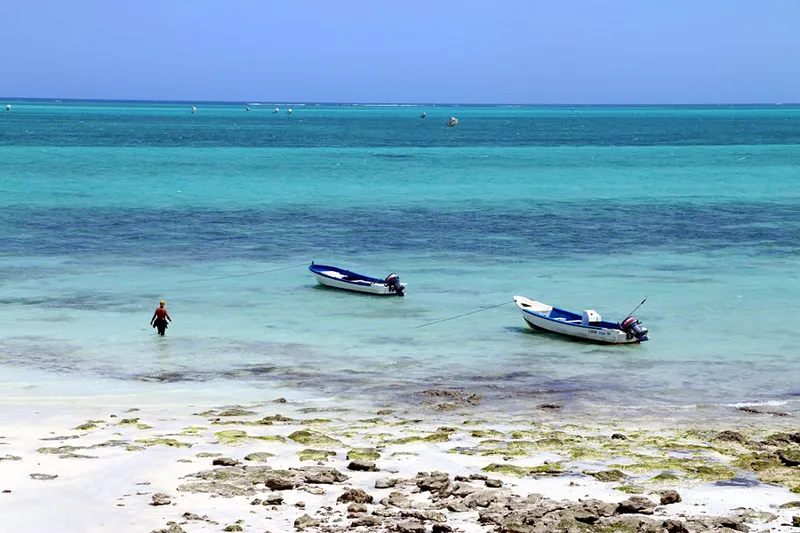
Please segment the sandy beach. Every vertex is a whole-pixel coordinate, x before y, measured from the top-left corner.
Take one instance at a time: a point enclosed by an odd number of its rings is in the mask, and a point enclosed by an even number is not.
[[[428,390],[417,408],[351,406],[282,399],[216,406],[206,398],[192,404],[126,396],[71,398],[5,398],[0,427],[0,530],[34,532],[167,531],[370,531],[432,532],[645,531],[793,531],[792,518],[800,514],[800,470],[797,459],[800,437],[786,417],[744,413],[738,427],[669,427],[669,420],[625,427],[614,421],[581,423],[560,415],[558,405],[532,406],[527,416],[491,414],[491,419],[482,419],[478,400],[457,390]]]

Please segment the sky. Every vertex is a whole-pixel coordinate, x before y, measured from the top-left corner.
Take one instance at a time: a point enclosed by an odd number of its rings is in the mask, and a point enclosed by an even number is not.
[[[480,2],[468,0],[227,0],[0,0],[0,97],[265,102],[355,102],[571,104],[800,103],[800,0],[495,0]]]

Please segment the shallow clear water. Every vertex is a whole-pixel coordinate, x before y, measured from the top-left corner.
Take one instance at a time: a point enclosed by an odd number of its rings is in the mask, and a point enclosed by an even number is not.
[[[192,115],[188,105],[26,102],[0,114],[0,322],[0,363],[7,380],[79,391],[182,386],[219,387],[283,386],[311,395],[348,395],[391,401],[411,400],[429,386],[465,387],[484,395],[486,403],[560,401],[577,410],[771,401],[793,411],[800,396],[798,353],[794,341],[800,316],[800,178],[797,174],[800,108],[428,108],[425,121],[416,107],[294,106],[292,116],[271,113],[271,106],[202,106]],[[621,320],[646,294],[648,301],[635,315],[651,330],[651,341],[639,346],[597,347],[529,331],[510,300],[516,293],[572,310],[595,309],[606,319]],[[380,277],[396,271],[409,286],[406,299],[367,297],[320,288],[306,269],[312,259]],[[162,297],[175,321],[162,339],[147,323]],[[427,323],[509,302],[496,308],[434,324]],[[443,127],[450,114],[461,119],[456,129]]]

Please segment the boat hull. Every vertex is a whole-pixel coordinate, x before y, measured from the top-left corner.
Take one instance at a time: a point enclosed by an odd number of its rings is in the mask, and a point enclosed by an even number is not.
[[[323,265],[312,265],[309,269],[316,279],[319,284],[329,287],[344,290],[368,294],[386,296],[399,296],[391,287],[386,285],[382,279],[365,276],[335,267],[331,267]],[[405,289],[407,285],[404,283],[399,284]]]
[[[558,334],[580,340],[608,344],[636,344],[640,342],[637,338],[629,335],[609,322],[603,322],[597,326],[580,324],[579,316],[520,296],[515,296],[514,300],[528,326],[536,330]],[[577,317],[570,319],[570,315]]]

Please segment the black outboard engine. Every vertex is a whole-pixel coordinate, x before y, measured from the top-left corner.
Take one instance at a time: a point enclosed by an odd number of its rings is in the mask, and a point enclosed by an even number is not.
[[[628,317],[620,324],[621,328],[628,336],[628,338],[636,337],[641,342],[648,341],[648,330],[645,328],[640,326],[641,322],[637,319],[633,317]]]
[[[401,285],[399,276],[395,272],[387,276],[384,282],[385,286],[389,287],[390,291],[394,291],[398,296],[404,296],[404,287]]]

